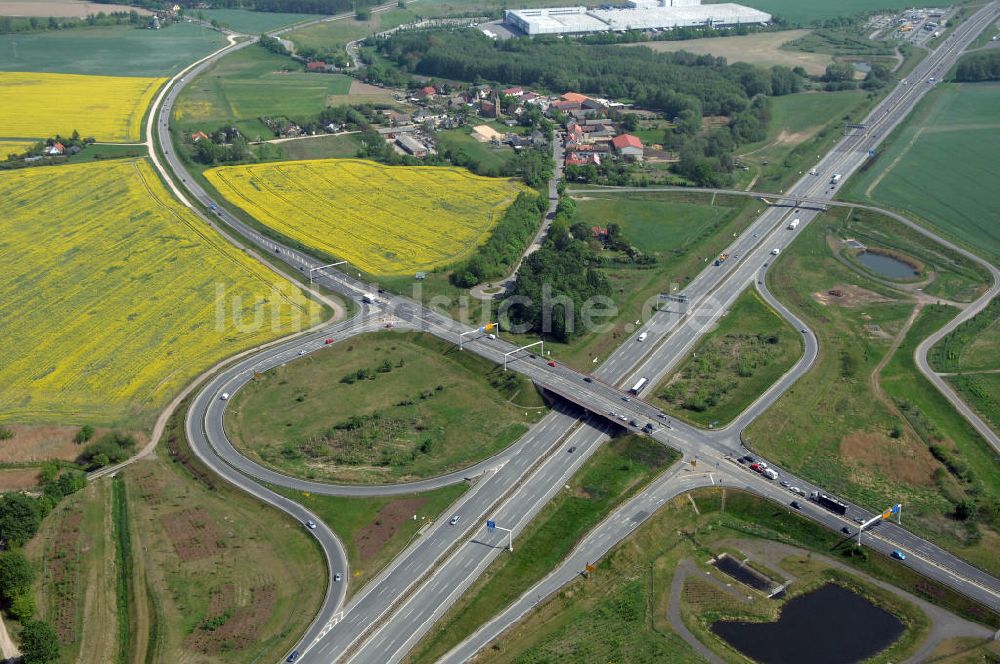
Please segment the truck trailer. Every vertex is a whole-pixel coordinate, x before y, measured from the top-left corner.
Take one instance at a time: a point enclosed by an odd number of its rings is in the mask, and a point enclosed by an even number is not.
[[[841,174],[837,173],[838,174],[833,174],[830,181],[831,184],[838,184],[841,179]]]
[[[647,378],[641,377],[637,382],[629,391],[632,395],[638,395],[639,393],[647,383]]]
[[[796,218],[792,220],[791,220],[787,228],[790,230],[795,230],[799,224],[800,223],[800,219]]]
[[[824,494],[815,491],[811,493],[811,498],[816,502],[827,509],[837,514],[842,515],[846,514],[847,510],[847,505],[839,501]]]

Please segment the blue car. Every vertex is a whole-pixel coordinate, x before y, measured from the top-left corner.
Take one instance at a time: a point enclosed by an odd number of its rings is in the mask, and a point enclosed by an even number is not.
[[[295,650],[287,657],[286,662],[296,662],[299,658],[301,653],[297,650]]]
[[[893,550],[891,554],[893,558],[895,558],[899,560],[906,560],[906,554],[905,554],[899,550]]]

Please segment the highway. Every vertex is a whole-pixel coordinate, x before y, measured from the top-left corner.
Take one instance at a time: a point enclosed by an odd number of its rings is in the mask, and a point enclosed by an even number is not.
[[[614,411],[640,423],[656,422],[655,439],[682,448],[687,456],[723,463],[734,451],[732,441],[677,424],[672,430],[662,426],[657,410],[635,398],[625,403],[620,388],[641,375],[654,379],[665,374],[747,286],[760,279],[773,249],[784,249],[797,234],[784,228],[791,213],[807,224],[815,213],[803,207],[797,213],[770,207],[730,248],[731,259],[718,268],[708,267],[683,292],[690,298],[686,312],[656,312],[643,328],[650,335],[645,342],[628,341],[594,373],[599,380],[587,384],[577,372],[562,366],[550,367],[540,358],[521,357],[510,365],[542,386],[598,414],[589,416],[571,411],[550,413],[519,442],[517,452],[480,465],[483,476],[455,508],[461,519],[455,527],[442,520],[421,537],[342,609],[344,590],[331,582],[326,604],[302,641],[305,652],[301,661],[397,661],[430,624],[429,618],[415,627],[412,615],[430,616],[447,608],[500,551],[492,540],[483,545],[482,518],[487,514],[520,530],[593,450],[605,440],[612,426],[604,417]],[[199,393],[187,419],[188,434],[199,457],[213,459],[212,469],[230,481],[302,519],[311,518],[305,510],[258,486],[242,473],[298,489],[293,478],[267,476],[260,467],[227,450],[223,426],[224,404],[218,397],[224,385],[238,384],[240,374],[226,371]],[[804,177],[785,196],[822,196],[830,194],[826,182],[833,171],[845,178],[865,160],[869,149],[906,115],[925,88],[915,85],[895,90],[873,112],[867,134],[846,138],[817,165],[821,175]],[[995,606],[1000,590],[997,581],[901,529],[882,528],[873,545],[883,549],[908,536],[918,552],[906,561],[918,569],[925,561],[929,573]],[[341,338],[376,328],[387,316],[400,323],[398,327],[423,329],[456,343],[462,329],[456,322],[400,297],[387,296],[382,304],[361,310],[359,317],[331,329]],[[303,273],[320,265],[315,259],[269,239],[219,207],[217,219],[249,241]],[[995,2],[969,19],[910,75],[915,80],[946,68],[974,34],[986,11],[996,13]],[[294,359],[299,350],[317,352],[324,332],[274,347],[237,365],[246,368]],[[166,95],[155,122],[166,160],[174,173],[185,173],[171,148],[166,124],[170,111],[185,81],[181,79]],[[372,287],[337,271],[319,271],[317,281],[356,300]],[[465,343],[466,348],[498,362],[513,347],[484,336]],[[346,559],[337,539],[322,529],[316,531],[330,563],[330,572],[346,570]],[[759,476],[734,465],[733,470],[751,490],[766,495],[783,492]],[[204,190],[181,175],[194,198],[206,206],[215,205]],[[802,361],[781,381],[789,386],[809,365]],[[635,499],[665,490],[660,480]],[[188,80],[214,61],[209,59],[188,73]],[[825,522],[834,518],[819,507],[819,515],[808,514]],[[611,546],[621,538],[613,534],[601,541]],[[372,492],[405,491],[394,487],[376,487]],[[343,487],[328,487],[329,494],[349,490]],[[578,448],[572,456],[564,451],[571,443]],[[808,351],[812,334],[804,334]],[[761,412],[763,400],[750,410]],[[457,474],[439,482],[458,481]]]

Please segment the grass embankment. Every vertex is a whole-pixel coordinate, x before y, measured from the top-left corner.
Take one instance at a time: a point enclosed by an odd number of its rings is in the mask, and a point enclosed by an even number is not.
[[[116,475],[112,480],[112,517],[114,536],[116,571],[116,587],[118,639],[117,655],[115,660],[117,664],[126,664],[132,660],[132,602],[134,594],[134,586],[131,531],[126,492],[122,476]]]
[[[717,619],[774,620],[784,601],[772,601],[703,563],[721,551],[745,552],[754,566],[766,569],[769,576],[794,580],[786,597],[795,596],[830,581],[846,586],[897,616],[908,627],[901,639],[878,655],[875,661],[899,661],[907,657],[928,630],[928,620],[911,602],[851,572],[861,572],[988,625],[1000,625],[1000,616],[922,577],[884,556],[866,552],[861,556],[845,556],[852,543],[782,506],[736,491],[711,488],[690,493],[700,513],[695,511],[687,496],[680,496],[662,507],[656,514],[598,563],[596,572],[569,585],[481,652],[479,658],[484,662],[569,661],[688,662],[701,659],[674,631],[670,623],[671,587],[681,561],[694,574],[686,577],[679,608],[684,625],[726,661],[746,661],[707,629]],[[792,551],[767,540],[798,547]],[[817,552],[832,560],[813,556]]]
[[[293,499],[316,513],[340,538],[346,550],[350,567],[350,582],[348,597],[352,596],[413,541],[419,531],[439,518],[447,507],[456,501],[469,487],[465,482],[423,493],[389,497],[354,498],[310,494],[273,487],[277,491]]]
[[[361,145],[361,133],[341,135],[325,135],[311,136],[306,138],[289,140],[276,144],[280,149],[281,156],[288,160],[303,160],[333,158],[350,158],[356,156]]]
[[[835,258],[831,248],[842,238],[877,232],[905,241],[906,236],[895,221],[862,217],[848,222],[844,210],[827,213],[809,225],[769,271],[769,287],[819,335],[820,355],[814,367],[771,408],[750,426],[745,435],[748,444],[767,457],[874,511],[901,501],[908,509],[910,528],[984,567],[996,570],[994,525],[975,530],[954,518],[957,503],[974,497],[974,487],[948,470],[955,460],[945,459],[931,447],[960,450],[973,471],[985,484],[987,503],[1000,493],[989,478],[996,475],[994,459],[983,453],[982,442],[970,437],[958,417],[912,366],[914,344],[944,322],[944,317],[923,325],[919,319],[883,372],[877,371],[916,307],[911,295],[875,281]],[[953,269],[944,251],[933,267],[942,279],[960,281],[969,264],[961,262]],[[930,422],[931,427],[915,427],[916,413]],[[921,252],[921,247],[901,245],[907,253]],[[984,526],[994,517],[983,515]]]
[[[499,557],[461,598],[423,638],[411,655],[410,662],[432,662],[466,637],[481,624],[543,577],[570,552],[583,535],[606,516],[615,507],[680,457],[677,452],[645,437],[629,436],[614,439],[595,452],[569,483],[569,488],[560,492],[543,510],[518,538],[517,553]]]
[[[966,402],[996,430],[1000,431],[1000,300],[994,299],[984,310],[949,334],[930,350],[928,356],[933,370],[953,374],[946,378]]]
[[[592,371],[595,357],[601,363],[634,329],[634,321],[647,318],[650,312],[661,303],[659,293],[670,292],[673,284],[681,289],[704,268],[706,258],[723,250],[734,233],[740,232],[751,222],[760,204],[740,197],[682,192],[656,192],[644,193],[607,191],[595,194],[581,194],[573,196],[577,208],[576,221],[586,225],[606,227],[611,223],[620,224],[627,241],[643,252],[657,257],[653,265],[639,265],[621,260],[617,252],[601,252],[607,261],[603,267],[612,287],[617,313],[610,317],[595,316],[594,321],[601,328],[586,333],[569,344],[547,343],[547,350],[564,362],[584,371]]]
[[[672,414],[703,426],[727,423],[738,415],[789,369],[801,355],[803,348],[802,335],[765,303],[754,290],[743,292],[713,331],[705,336],[674,373],[657,386],[653,392]]]
[[[868,161],[863,171],[849,181],[842,195],[856,200],[876,202],[917,215],[939,232],[994,260],[1000,257],[1000,230],[992,221],[1000,204],[1000,189],[982,186],[982,178],[992,171],[995,155],[1000,145],[1000,133],[995,111],[1000,104],[1000,83],[951,84],[942,82],[929,92],[902,126],[893,132],[874,159]]]
[[[235,396],[226,424],[237,447],[272,467],[297,476],[346,482],[395,482],[430,477],[467,466],[501,451],[522,435],[545,412],[537,392],[526,379],[424,333],[401,333],[388,330],[339,342],[319,352],[264,373]]]

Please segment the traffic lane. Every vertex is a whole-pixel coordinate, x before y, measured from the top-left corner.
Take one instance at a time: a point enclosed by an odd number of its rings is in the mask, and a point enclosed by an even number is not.
[[[585,462],[608,438],[606,427],[583,427],[562,445],[562,449],[533,475],[531,485],[513,495],[480,519],[468,540],[440,570],[397,610],[393,622],[376,631],[350,661],[366,662],[370,661],[395,662],[402,658],[408,650],[450,605],[449,598],[454,598],[466,588],[498,557],[504,554],[507,543],[507,535],[499,531],[490,534],[485,527],[485,519],[493,519],[499,526],[513,529],[515,542],[523,530],[552,497],[562,489]],[[439,611],[421,615],[422,622],[415,624],[410,616],[421,606],[441,607]],[[560,455],[573,461],[566,465]],[[570,447],[576,448],[572,454],[567,451]]]
[[[461,518],[457,527],[443,524],[428,537],[420,540],[399,558],[404,560],[388,573],[363,588],[360,596],[347,607],[343,620],[330,630],[315,648],[316,653],[345,651],[372,626],[392,610],[398,598],[404,595],[439,558],[451,548],[457,539],[473,528],[490,507],[497,503],[535,463],[536,455],[526,454],[510,459],[497,473],[482,481],[482,487],[476,493],[475,499],[468,502],[460,513]],[[544,443],[547,439],[557,445],[570,425],[568,421],[556,422],[548,431],[535,434]]]

